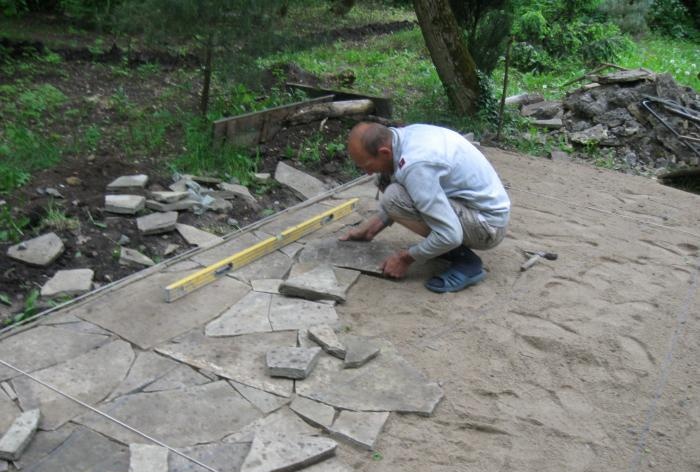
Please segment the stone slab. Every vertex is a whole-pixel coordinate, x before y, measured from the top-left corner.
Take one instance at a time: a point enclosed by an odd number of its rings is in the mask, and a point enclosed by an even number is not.
[[[41,297],[68,296],[78,295],[89,291],[92,287],[92,283],[94,275],[94,271],[90,269],[75,269],[71,270],[60,270],[55,273],[53,277],[41,287]]]
[[[178,213],[174,211],[168,212],[160,212],[154,213],[137,218],[136,222],[138,229],[142,235],[146,235],[159,234],[172,231],[175,229],[178,217]]]
[[[256,280],[252,280],[250,281],[253,291],[262,293],[275,294],[279,294],[279,287],[283,280],[284,279],[260,279]]]
[[[307,272],[297,275],[291,275],[278,287],[281,294],[303,298],[310,300],[334,300],[340,302],[345,302],[346,295],[339,283],[331,266],[326,264],[322,264]]]
[[[145,197],[136,195],[105,195],[105,211],[112,213],[130,215],[134,215],[145,208]]]
[[[562,101],[542,101],[531,104],[524,105],[520,110],[520,114],[525,117],[530,117],[542,120],[552,119],[562,112]]]
[[[381,353],[381,343],[370,338],[350,335],[346,335],[342,337],[342,341],[347,350],[345,354],[343,368],[359,368]]]
[[[224,443],[218,442],[194,446],[180,449],[183,453],[221,472],[230,471],[234,472],[239,471],[248,453],[251,443],[250,441],[239,443]],[[170,454],[169,463],[169,472],[203,472],[205,469],[194,463],[186,459],[175,454]]]
[[[186,198],[172,203],[165,203],[159,202],[155,200],[146,200],[145,207],[152,210],[160,212],[164,212],[181,211],[190,210],[194,208],[200,204],[200,202],[196,200],[190,198]]]
[[[38,431],[22,455],[20,459],[14,462],[17,469],[21,470],[25,470],[35,465],[54,451],[58,449],[73,433],[76,429],[76,426],[69,423],[54,431]]]
[[[120,256],[119,263],[122,265],[136,267],[140,266],[144,266],[149,267],[155,265],[154,261],[145,255],[136,250],[125,247],[121,247],[120,252]]]
[[[396,248],[384,242],[376,241],[370,242],[340,241],[336,238],[327,238],[308,243],[298,256],[298,261],[302,263],[330,264],[335,266],[353,269],[366,273],[382,276],[381,265],[384,260],[396,252]]]
[[[239,430],[259,417],[260,413],[242,397],[224,380],[182,390],[172,390],[150,393],[138,393],[122,397],[111,404],[103,405],[103,409],[108,413],[133,427],[174,447],[184,447],[216,441]],[[141,437],[118,425],[92,412],[88,412],[75,421],[109,437],[126,444],[141,441]]]
[[[248,188],[244,186],[239,184],[222,183],[218,185],[222,191],[230,192],[237,197],[241,198],[248,203],[254,208],[259,208],[260,206],[257,201],[255,197],[251,194]]]
[[[292,394],[293,383],[290,379],[272,378],[267,375],[265,367],[265,357],[268,350],[275,347],[292,346],[296,345],[296,333],[290,331],[286,332],[253,334],[249,334],[227,338],[217,338],[207,337],[196,330],[171,342],[157,348],[158,352],[200,369],[206,369],[222,377],[281,396],[288,397]]]
[[[149,180],[147,175],[142,174],[133,175],[121,176],[111,182],[107,185],[107,189],[112,191],[136,188],[144,189]]]
[[[19,243],[8,248],[7,253],[8,257],[27,264],[44,267],[55,261],[65,250],[62,240],[53,232]]]
[[[333,423],[335,416],[335,409],[332,407],[300,396],[296,396],[290,405],[290,409],[314,426],[325,428],[329,428]]]
[[[224,438],[224,442],[247,442],[250,444],[255,437],[294,437],[318,434],[318,430],[310,425],[293,412],[286,406],[256,420],[243,428],[238,432]]]
[[[361,272],[351,269],[339,267],[331,266],[340,287],[346,293],[357,280],[361,274]],[[297,263],[290,269],[289,277],[296,276],[307,272],[318,266],[312,263]]]
[[[130,394],[140,391],[145,387],[163,377],[181,365],[178,363],[166,357],[158,355],[150,351],[146,351],[138,354],[135,360],[131,366],[127,375],[113,392],[109,396],[106,400],[111,400],[123,395]]]
[[[293,263],[292,259],[280,251],[275,251],[257,260],[230,273],[230,276],[242,281],[249,283],[252,279],[265,278],[283,278],[288,272]]]
[[[129,472],[168,472],[168,459],[169,453],[168,449],[157,445],[133,443],[129,445],[130,459]]]
[[[295,330],[302,329],[321,324],[326,324],[332,326],[336,325],[338,321],[338,316],[333,306],[326,304],[305,300],[273,295],[269,315],[270,322],[274,331],[287,330]]]
[[[297,331],[297,347],[314,347],[318,345],[308,337],[308,329],[304,328]]]
[[[275,180],[289,187],[305,199],[308,199],[327,190],[326,185],[315,177],[298,170],[280,161],[277,165],[274,175]]]
[[[389,416],[389,412],[363,412],[341,411],[338,417],[330,428],[331,435],[339,439],[344,440],[364,449],[373,450],[377,439],[383,427]]]
[[[296,381],[296,392],[306,397],[338,408],[357,411],[393,411],[418,414],[427,416],[431,414],[444,395],[442,389],[434,382],[430,382],[424,375],[396,353],[389,345],[382,345],[382,355],[372,362],[353,370],[342,369],[342,361],[329,362],[330,357],[323,358],[307,381]]]
[[[88,429],[80,428],[69,436],[59,447],[27,469],[33,472],[88,472],[127,471],[129,464],[129,456],[128,447],[120,444]]]
[[[267,372],[270,376],[277,377],[282,377],[294,379],[305,379],[313,369],[317,362],[321,352],[321,348],[282,347],[278,347],[267,352],[266,357]]]
[[[176,229],[189,245],[195,245],[201,247],[206,247],[215,245],[224,241],[223,238],[206,231],[200,230],[192,226],[178,223],[176,225]]]
[[[182,200],[189,196],[189,192],[185,191],[176,192],[170,191],[154,191],[149,193],[149,197],[152,199],[162,203],[174,203],[178,201]]]
[[[0,459],[15,461],[21,457],[22,453],[32,439],[38,427],[41,415],[40,409],[33,409],[24,412],[15,419],[13,423],[0,439]]]
[[[107,336],[60,329],[52,326],[39,326],[19,333],[0,341],[0,358],[9,363],[23,370],[31,372],[57,364],[78,356],[109,341]],[[5,380],[17,376],[16,372],[0,365],[0,380]]]
[[[241,468],[241,472],[278,472],[298,470],[319,462],[334,455],[338,443],[328,438],[308,436],[267,438],[256,436],[252,443],[249,453]]]
[[[181,364],[157,380],[143,388],[143,392],[156,392],[158,391],[183,389],[204,384],[209,383],[210,379],[186,365]]]
[[[250,292],[226,311],[218,318],[206,325],[205,332],[206,336],[232,336],[244,334],[269,332],[273,330],[269,318],[269,314],[272,295],[264,293],[254,292]]]
[[[231,385],[245,398],[257,408],[265,414],[268,414],[280,408],[286,404],[291,400],[288,398],[268,393],[262,390],[245,385],[234,381],[230,381]]]
[[[108,396],[126,375],[135,357],[130,345],[123,341],[117,340],[62,363],[33,373],[35,377],[67,394],[89,404],[95,404]],[[13,380],[13,384],[23,410],[38,408],[43,412],[40,425],[43,430],[55,430],[84,411],[83,407],[48,389],[26,377],[18,377]]]
[[[338,338],[334,330],[329,325],[317,325],[308,328],[308,334],[309,338],[319,345],[324,351],[332,355],[341,359],[345,359],[346,351],[345,347]]]
[[[552,118],[550,119],[546,119],[536,120],[532,121],[532,125],[536,127],[548,129],[559,129],[563,127],[563,121],[559,118]]]
[[[206,323],[240,299],[250,290],[247,286],[228,277],[223,277],[169,304],[164,301],[163,288],[173,282],[186,276],[190,272],[176,272],[174,273],[158,273],[132,283],[119,291],[106,293],[74,309],[73,314],[85,320],[96,324],[124,338],[144,349],[148,349],[181,334]],[[128,297],[123,294],[128,293]]]
[[[12,401],[16,400],[17,398],[16,392],[14,390],[11,385],[7,382],[1,382],[0,387],[5,394],[8,399]],[[0,426],[0,431],[2,431],[6,429],[6,427],[4,427]]]

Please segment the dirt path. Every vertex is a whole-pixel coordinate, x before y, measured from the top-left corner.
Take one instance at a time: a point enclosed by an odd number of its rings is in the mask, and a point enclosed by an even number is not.
[[[655,470],[694,471],[700,467],[700,408],[698,372],[700,354],[699,277],[700,197],[662,186],[653,181],[577,165],[537,160],[489,149],[487,154],[509,185],[514,207],[509,236],[499,248],[481,254],[491,274],[484,283],[460,293],[441,296],[427,292],[421,285],[427,270],[418,270],[403,284],[363,276],[339,311],[358,333],[385,337],[399,347],[399,351],[442,385],[447,396],[432,418],[392,416],[378,445],[384,460],[358,459],[355,453],[343,457],[361,471],[532,471]],[[518,269],[524,259],[519,249],[555,251],[560,260],[542,262],[523,274]],[[408,243],[413,237],[394,227],[381,237]]]

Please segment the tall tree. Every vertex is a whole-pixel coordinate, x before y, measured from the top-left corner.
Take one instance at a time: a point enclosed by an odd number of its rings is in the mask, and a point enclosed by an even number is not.
[[[414,6],[421,30],[433,62],[450,101],[456,112],[466,115],[474,114],[477,110],[477,104],[479,96],[479,81],[475,63],[467,48],[462,30],[458,25],[448,0],[413,0]]]

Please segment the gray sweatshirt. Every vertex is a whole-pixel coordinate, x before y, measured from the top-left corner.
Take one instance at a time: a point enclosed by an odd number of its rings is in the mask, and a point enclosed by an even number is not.
[[[459,134],[451,130],[431,125],[416,124],[401,128],[391,128],[393,135],[394,181],[404,186],[431,231],[427,238],[409,249],[410,256],[421,262],[438,256],[462,244],[463,232],[460,222],[447,198],[458,200],[467,207],[477,210],[485,222],[495,227],[505,227],[509,221],[510,200],[496,172],[481,152]],[[391,223],[391,218],[380,208],[380,217],[386,225]]]

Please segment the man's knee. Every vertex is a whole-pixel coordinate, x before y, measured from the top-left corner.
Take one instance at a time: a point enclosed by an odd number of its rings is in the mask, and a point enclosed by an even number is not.
[[[381,198],[380,203],[384,211],[393,219],[400,219],[404,218],[415,219],[421,219],[420,216],[414,206],[413,201],[403,185],[396,183],[392,183],[385,189]]]

